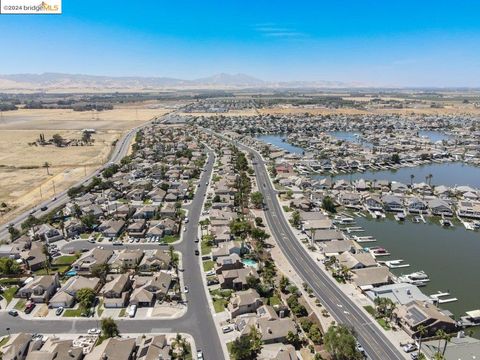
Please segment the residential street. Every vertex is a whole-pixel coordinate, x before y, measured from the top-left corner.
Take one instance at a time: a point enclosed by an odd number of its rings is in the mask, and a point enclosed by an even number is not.
[[[268,209],[265,213],[269,227],[281,249],[295,270],[313,290],[315,294],[338,322],[353,326],[360,342],[366,350],[370,358],[379,360],[392,359],[405,359],[404,355],[396,349],[394,345],[376,327],[372,320],[349,299],[333,282],[334,280],[324,273],[306,252],[296,238],[282,213],[282,210],[276,197],[276,190],[272,187],[264,162],[258,153],[244,146],[238,145],[254,154],[256,165],[254,165],[258,186],[264,196],[266,205]]]
[[[205,184],[209,179],[213,169],[214,157],[213,151],[208,150],[208,164],[200,179],[200,185],[192,202],[189,206],[188,216],[190,221],[186,224],[187,229],[183,234],[183,241],[174,247],[181,252],[184,272],[184,283],[190,288],[187,295],[188,307],[187,313],[183,317],[173,320],[146,320],[126,319],[117,322],[121,333],[170,333],[181,332],[191,334],[195,340],[196,348],[202,350],[206,359],[220,359],[224,357],[217,332],[207,300],[198,257],[193,253],[199,245],[193,241],[197,235],[198,223],[207,188]],[[98,320],[60,318],[54,321],[40,318],[32,320],[28,320],[8,315],[6,311],[0,311],[0,335],[5,335],[9,333],[26,332],[51,334],[70,333],[84,333],[90,328],[99,328],[100,324]],[[151,244],[128,244],[132,247],[152,246],[158,249],[159,245]],[[82,241],[78,241],[82,246],[90,243]],[[89,244],[95,247],[99,244]]]

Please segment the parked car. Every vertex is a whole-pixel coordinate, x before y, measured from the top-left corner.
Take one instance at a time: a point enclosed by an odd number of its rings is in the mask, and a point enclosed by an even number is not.
[[[135,317],[137,309],[137,305],[132,304],[129,308],[128,313],[129,317],[131,318]]]
[[[195,250],[195,252],[194,252],[197,257],[200,253],[199,252],[199,250]]]
[[[9,315],[14,317],[18,316],[18,312],[15,310],[9,310],[8,313]]]
[[[60,308],[57,308],[55,312],[56,316],[59,316],[63,313],[64,309],[63,307],[58,307]]]
[[[48,207],[46,206],[42,206],[44,207],[40,207],[42,208],[39,210],[44,211],[48,210]]]
[[[184,293],[188,293],[189,291],[189,290],[188,286],[185,286],[184,289]]]
[[[100,335],[101,331],[101,330],[96,328],[92,328],[90,329],[86,332],[90,335]]]
[[[202,350],[197,350],[197,360],[202,360],[204,359]]]
[[[230,325],[222,327],[222,332],[225,334],[233,331],[234,330],[232,325]]]
[[[408,353],[418,350],[418,349],[417,345],[412,343],[413,344],[408,344],[404,346],[403,345],[403,350],[407,353]]]
[[[36,303],[31,302],[27,304],[25,308],[25,312],[26,314],[30,314],[32,312],[36,305],[34,304]]]

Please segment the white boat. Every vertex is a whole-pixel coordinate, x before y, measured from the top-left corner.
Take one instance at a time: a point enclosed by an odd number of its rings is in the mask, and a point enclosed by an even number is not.
[[[409,264],[403,264],[403,261],[405,260],[399,259],[397,260],[395,260],[385,261],[385,265],[390,268],[401,268],[408,267],[411,265]]]
[[[450,220],[446,219],[442,219],[444,218],[440,219],[440,224],[445,227],[453,227],[453,224]]]
[[[398,213],[394,215],[395,220],[400,221],[404,221],[405,219],[405,215],[402,213]]]
[[[419,286],[423,286],[427,284],[425,283],[430,281],[430,280],[427,274],[423,271],[419,271],[409,274],[403,275],[398,278],[399,281],[403,283],[408,283],[413,284]]]

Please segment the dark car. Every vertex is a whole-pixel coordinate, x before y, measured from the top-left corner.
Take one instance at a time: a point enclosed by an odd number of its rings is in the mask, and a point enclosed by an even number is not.
[[[195,252],[195,255],[199,256],[198,255],[200,254],[199,251],[200,250],[195,250],[194,254]]]
[[[40,210],[43,211],[45,211],[49,208],[47,206],[43,206],[43,208],[42,206]]]
[[[18,312],[15,310],[9,310],[8,313],[10,316],[14,316],[14,317],[18,316]]]
[[[32,312],[36,305],[34,304],[36,303],[28,303],[25,308],[25,312],[26,314],[30,314]]]

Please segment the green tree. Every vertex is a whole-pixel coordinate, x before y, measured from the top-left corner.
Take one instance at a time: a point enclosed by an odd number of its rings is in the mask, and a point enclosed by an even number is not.
[[[419,325],[417,329],[418,338],[419,338],[418,356],[420,356],[421,352],[422,344],[423,337],[427,334],[427,330],[425,326],[423,325]]]
[[[21,269],[19,265],[14,259],[7,257],[4,257],[0,258],[0,274],[5,275],[15,275],[20,273]]]
[[[329,327],[329,328],[324,337],[324,342],[326,350],[329,352],[333,359],[338,360],[351,360],[360,359],[360,355],[356,348],[356,340],[354,336],[353,331],[345,325],[333,325]]]
[[[279,282],[279,286],[282,293],[286,293],[286,290],[290,283],[287,277],[283,276],[282,276]]]
[[[287,343],[292,345],[297,349],[299,349],[301,345],[301,340],[297,332],[288,331],[288,332],[285,339]]]
[[[399,164],[400,162],[400,157],[398,153],[394,153],[393,155],[392,153],[391,160],[392,162],[396,164]]]
[[[117,325],[115,321],[110,317],[101,320],[101,326],[102,334],[104,338],[108,338],[117,337],[119,334],[119,330]]]
[[[79,290],[78,290],[75,297],[79,304],[81,308],[85,311],[86,311],[93,306],[94,302],[95,302],[96,294],[93,289],[87,288],[83,288]]]
[[[262,207],[264,198],[262,193],[258,191],[251,193],[251,200],[253,204],[257,209]]]
[[[239,337],[233,341],[231,349],[231,354],[234,360],[251,360],[256,359],[257,355],[260,351],[262,347],[262,343],[261,336],[260,332],[253,326],[251,326],[249,334],[245,335]]]
[[[13,226],[9,226],[8,229],[8,233],[9,231],[10,238],[12,242],[18,238],[19,236],[20,238],[20,231]]]
[[[107,263],[100,263],[92,266],[91,270],[91,274],[95,277],[97,277],[100,279],[102,283],[105,283],[106,281],[107,276],[110,271],[110,265]]]
[[[292,213],[291,222],[294,227],[299,227],[301,223],[301,219],[300,214],[298,210],[296,210]]]
[[[319,345],[321,344],[322,340],[322,334],[317,324],[313,324],[310,328],[308,332],[309,339],[310,338],[313,342],[314,344]]]
[[[327,211],[331,213],[336,213],[336,208],[334,203],[332,199],[328,196],[327,196],[323,198],[322,203],[322,207]]]
[[[263,225],[263,219],[260,217],[256,217],[255,220],[255,225],[258,227],[262,227]]]
[[[97,221],[94,215],[92,214],[87,214],[83,216],[82,215],[81,220],[82,224],[89,229],[92,230],[97,223]]]

